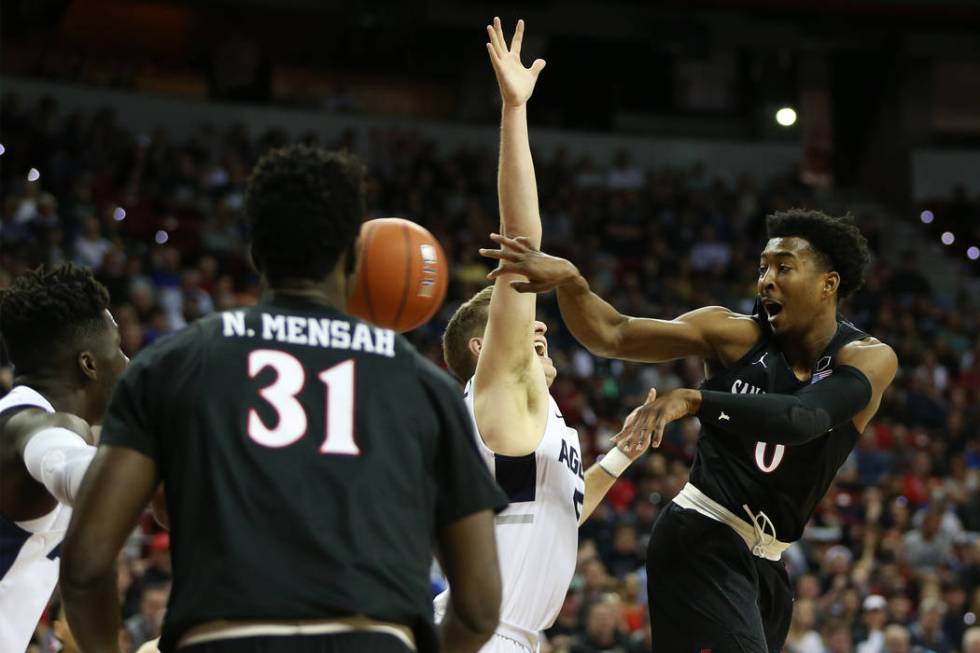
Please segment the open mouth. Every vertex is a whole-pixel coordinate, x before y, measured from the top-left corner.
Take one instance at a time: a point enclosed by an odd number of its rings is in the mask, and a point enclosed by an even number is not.
[[[782,312],[783,308],[782,304],[771,300],[763,300],[762,305],[767,314],[770,321]]]
[[[546,342],[539,340],[535,340],[534,344],[534,348],[535,352],[538,356],[544,356],[546,352]]]

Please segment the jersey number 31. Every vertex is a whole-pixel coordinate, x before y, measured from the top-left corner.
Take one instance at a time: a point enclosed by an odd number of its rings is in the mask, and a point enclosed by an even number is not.
[[[306,376],[303,366],[294,356],[282,351],[262,349],[250,352],[247,364],[249,378],[254,379],[264,370],[271,367],[277,376],[272,383],[260,389],[258,394],[277,412],[277,419],[273,427],[268,426],[255,409],[249,409],[247,420],[247,433],[252,440],[265,447],[278,448],[290,446],[306,435],[308,426],[307,412],[297,398],[304,388]],[[320,454],[349,455],[360,455],[360,450],[354,438],[354,398],[355,360],[348,359],[319,373],[317,377],[325,387],[325,437],[319,449]]]

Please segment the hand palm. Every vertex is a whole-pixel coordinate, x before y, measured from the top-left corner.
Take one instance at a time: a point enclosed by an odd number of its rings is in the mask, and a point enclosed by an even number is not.
[[[533,73],[530,68],[524,67],[518,55],[511,53],[502,59],[500,64],[497,68],[497,77],[501,95],[505,104],[515,106],[523,104],[531,97],[537,78],[537,74]]]

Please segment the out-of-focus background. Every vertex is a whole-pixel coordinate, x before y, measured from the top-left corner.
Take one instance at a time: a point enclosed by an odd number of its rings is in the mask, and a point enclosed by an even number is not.
[[[709,303],[750,311],[765,214],[796,205],[855,215],[876,257],[865,288],[842,309],[849,319],[894,347],[902,363],[898,378],[798,544],[784,555],[798,597],[786,652],[799,653],[979,652],[980,572],[980,3],[974,0],[563,2],[552,0],[489,3],[278,0],[174,1],[4,0],[0,59],[0,288],[29,267],[71,260],[90,266],[109,289],[127,355],[204,315],[254,301],[259,287],[248,262],[241,212],[245,182],[256,159],[269,148],[298,140],[357,152],[369,165],[370,217],[401,215],[423,224],[441,240],[453,264],[449,298],[436,319],[408,336],[424,353],[442,365],[439,338],[456,306],[484,285],[489,266],[475,254],[497,224],[496,158],[499,99],[484,47],[486,22],[500,14],[509,34],[518,16],[527,20],[524,56],[549,60],[529,106],[546,250],[573,260],[599,293],[624,313],[667,318]],[[647,535],[660,510],[684,483],[698,434],[696,421],[676,422],[660,448],[632,467],[581,531],[578,572],[544,650],[585,652],[648,650],[643,562]],[[579,347],[563,327],[552,295],[539,301],[560,375],[552,391],[567,421],[578,429],[589,461],[609,447],[608,439],[649,388],[696,387],[703,375],[699,360],[641,366],[596,358]],[[170,580],[168,537],[148,518],[119,558],[123,641],[130,651],[158,634]],[[49,625],[57,616],[57,600],[36,633],[38,651],[59,649]],[[12,370],[2,367],[0,394],[10,387]]]

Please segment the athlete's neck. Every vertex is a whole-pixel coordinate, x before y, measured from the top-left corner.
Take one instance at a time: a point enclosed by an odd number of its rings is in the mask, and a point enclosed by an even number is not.
[[[85,390],[52,375],[41,373],[20,375],[14,379],[14,385],[23,385],[31,388],[38,392],[53,406],[56,411],[73,414],[91,423],[96,423],[101,419],[102,411],[92,406]]]
[[[828,311],[816,318],[808,330],[798,336],[792,335],[778,339],[781,350],[795,375],[802,380],[808,378],[814,364],[836,334],[838,327],[836,311]]]
[[[262,301],[268,301],[279,298],[290,298],[299,299],[333,308],[342,312],[346,309],[346,288],[337,280],[329,278],[323,282],[318,282],[302,280],[290,280],[279,283],[274,287],[267,287],[262,294]]]

